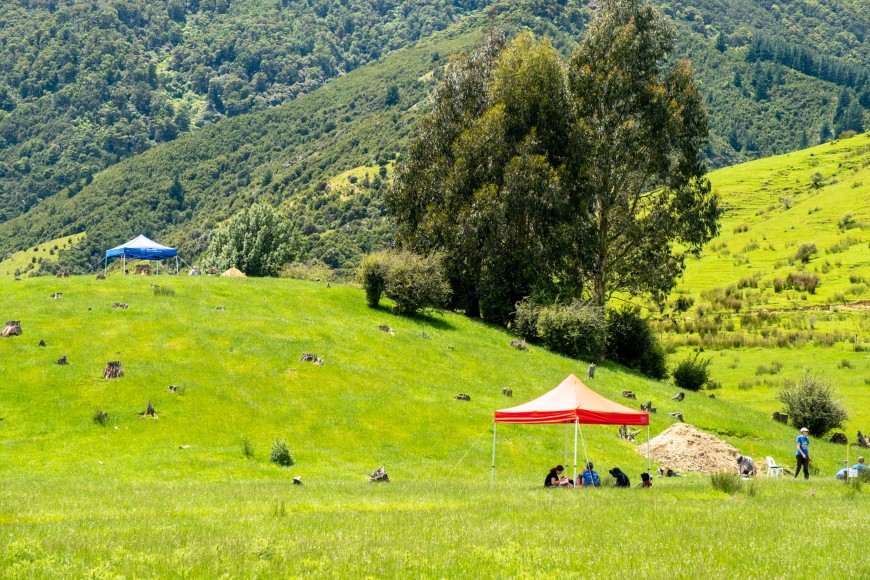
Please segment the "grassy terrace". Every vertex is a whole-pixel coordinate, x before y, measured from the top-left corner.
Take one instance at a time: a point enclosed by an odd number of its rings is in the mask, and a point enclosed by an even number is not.
[[[587,365],[534,348],[526,354],[509,347],[509,333],[451,314],[409,319],[366,308],[361,290],[299,281],[176,277],[111,276],[103,282],[89,277],[0,280],[0,319],[21,320],[24,335],[0,340],[0,523],[0,569],[4,576],[255,575],[264,576],[398,574],[445,576],[564,573],[731,577],[736,573],[758,575],[870,573],[861,554],[869,492],[831,481],[843,448],[814,441],[814,458],[826,477],[803,481],[764,481],[733,496],[714,490],[704,476],[657,482],[653,490],[544,491],[539,484],[548,466],[565,461],[563,427],[506,426],[499,429],[498,484],[488,488],[492,411],[538,396],[572,372],[581,376]],[[672,423],[665,413],[681,409],[688,421],[723,438],[750,455],[791,462],[793,431],[742,403],[690,393],[682,403],[670,402],[674,387],[644,379],[615,366],[603,365],[589,385],[611,399],[627,388],[660,407],[652,422],[653,436]],[[601,473],[618,464],[637,482],[646,462],[630,444],[615,438],[616,427],[587,427],[584,443]],[[267,460],[273,438],[286,439],[297,465],[281,469]],[[394,483],[378,486],[367,484],[367,473],[384,464]],[[127,376],[105,381],[101,373],[108,360],[121,360]],[[305,351],[324,358],[323,367],[298,361]],[[105,427],[91,421],[98,408],[112,417]],[[138,417],[150,399],[159,419]],[[254,446],[252,459],[242,453],[243,436]],[[173,289],[174,295],[156,295],[150,284]],[[500,394],[503,386],[514,388],[513,401]],[[470,403],[452,399],[458,392],[471,394]],[[289,483],[298,474],[307,484],[300,488]],[[395,336],[377,330],[379,324],[392,326]],[[129,303],[129,309],[112,309],[114,302]],[[64,353],[71,365],[53,364]]]

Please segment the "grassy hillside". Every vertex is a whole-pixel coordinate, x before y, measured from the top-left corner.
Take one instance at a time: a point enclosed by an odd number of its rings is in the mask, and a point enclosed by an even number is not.
[[[384,575],[465,576],[485,571],[519,574],[582,568],[592,574],[663,568],[682,550],[681,571],[727,576],[750,557],[756,570],[855,571],[848,559],[829,557],[831,548],[858,550],[860,520],[833,514],[858,514],[870,503],[870,494],[826,479],[765,481],[732,498],[711,488],[704,477],[657,481],[652,491],[544,492],[539,481],[550,465],[564,461],[564,426],[500,426],[497,486],[488,490],[492,410],[536,397],[571,373],[582,374],[587,365],[534,348],[526,353],[511,348],[506,332],[451,314],[408,319],[365,307],[361,290],[298,281],[175,277],[111,276],[103,282],[91,278],[0,280],[3,319],[21,319],[24,335],[0,340],[3,382],[0,386],[0,521],[8,532],[0,535],[0,567],[5,576],[110,574],[208,574],[218,569],[233,575],[361,575],[376,567]],[[659,405],[651,423],[653,436],[673,422],[665,412],[682,409],[687,420],[758,457],[771,454],[788,463],[794,432],[758,412],[698,393],[672,403],[673,388],[604,364],[589,385],[613,399],[625,388]],[[615,438],[616,427],[584,427],[584,445],[602,473],[618,464],[636,481],[646,463],[631,444]],[[825,475],[837,468],[843,448],[814,441],[814,458]],[[281,469],[267,462],[273,438],[286,439],[297,465]],[[394,483],[382,487],[366,484],[366,473],[384,464]],[[791,546],[816,521],[816,540],[796,557]],[[121,360],[127,376],[109,381],[100,378],[108,360]],[[711,560],[702,547],[724,541],[732,548]],[[322,367],[298,360],[305,351],[324,358]],[[98,408],[111,416],[105,427],[91,420]],[[734,508],[754,522],[734,526]],[[140,418],[149,400],[159,418]],[[251,459],[242,454],[243,436],[254,447]],[[297,474],[307,483],[300,489],[289,484]],[[470,393],[470,403],[452,399],[458,392]],[[514,400],[500,394],[504,385],[513,388]],[[151,283],[175,291],[156,295]],[[391,325],[395,336],[377,330],[379,324]],[[130,304],[127,310],[111,308],[115,301]],[[64,353],[70,365],[53,364]]]
[[[9,253],[4,259],[0,260],[0,277],[9,278],[28,275],[32,272],[48,271],[54,268],[58,259],[60,250],[68,250],[84,238],[83,234],[78,234],[49,241],[18,252]]]

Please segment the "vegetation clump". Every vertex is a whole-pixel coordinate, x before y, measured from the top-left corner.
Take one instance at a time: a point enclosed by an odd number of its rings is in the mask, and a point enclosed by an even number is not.
[[[811,435],[818,437],[825,436],[831,429],[842,428],[848,417],[847,411],[837,398],[831,382],[819,376],[814,375],[807,369],[798,382],[787,382],[785,387],[778,393],[777,398],[784,406],[784,413],[788,415],[794,426],[807,427]]]
[[[605,351],[607,340],[606,320],[602,308],[575,300],[567,304],[556,303],[542,306],[531,300],[527,299],[517,303],[514,326],[514,331],[526,340],[539,342],[551,350],[571,357],[586,360],[598,360]]]
[[[730,495],[737,493],[741,487],[741,482],[740,478],[732,473],[725,472],[711,473],[711,484],[714,489],[718,490]]]
[[[287,446],[286,441],[280,440],[276,437],[274,442],[273,442],[270,454],[270,461],[280,466],[291,466],[295,463],[291,456],[290,452]]]
[[[406,251],[384,251],[368,255],[363,261],[359,269],[358,274],[365,290],[367,303],[371,307],[378,307],[382,293],[395,302],[394,311],[399,314],[408,315],[427,309],[440,309],[446,305],[450,289],[445,277],[440,258],[436,256],[422,256]]]
[[[701,358],[699,351],[694,356],[690,356],[678,363],[672,372],[672,377],[676,386],[682,389],[693,391],[700,391],[708,382],[710,377],[709,370],[709,366],[711,362],[712,358]]]
[[[817,253],[817,246],[813,243],[805,243],[800,246],[796,253],[795,258],[799,260],[803,263],[808,263],[812,255]]]

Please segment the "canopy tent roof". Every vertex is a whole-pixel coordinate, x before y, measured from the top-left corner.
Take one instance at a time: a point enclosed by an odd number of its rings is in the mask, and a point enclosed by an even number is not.
[[[177,256],[177,250],[157,243],[143,235],[139,235],[138,237],[121,245],[106,251],[106,258],[113,257],[121,257],[134,259],[157,260]]]
[[[571,373],[560,385],[536,399],[515,407],[495,411],[495,423],[545,424],[564,423],[629,425],[649,425],[649,416],[647,412],[635,410],[609,400],[593,391]]]

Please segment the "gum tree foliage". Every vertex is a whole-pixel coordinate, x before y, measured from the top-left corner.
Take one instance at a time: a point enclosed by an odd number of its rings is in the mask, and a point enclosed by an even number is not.
[[[267,204],[259,203],[238,213],[227,225],[214,233],[204,257],[203,264],[206,269],[214,268],[220,272],[235,266],[247,275],[257,277],[276,276],[281,266],[292,260],[298,252],[298,239],[286,218]]]
[[[718,206],[705,175],[701,155],[707,136],[706,114],[688,62],[665,66],[674,39],[673,29],[660,12],[638,0],[604,0],[592,26],[566,64],[549,44],[524,33],[507,46],[500,35],[491,32],[478,49],[453,62],[435,92],[433,112],[426,118],[384,201],[397,220],[399,245],[420,253],[443,252],[456,305],[500,324],[509,320],[516,301],[533,293],[590,298],[600,307],[615,290],[664,298],[683,269],[685,252],[696,252],[717,232]]]

